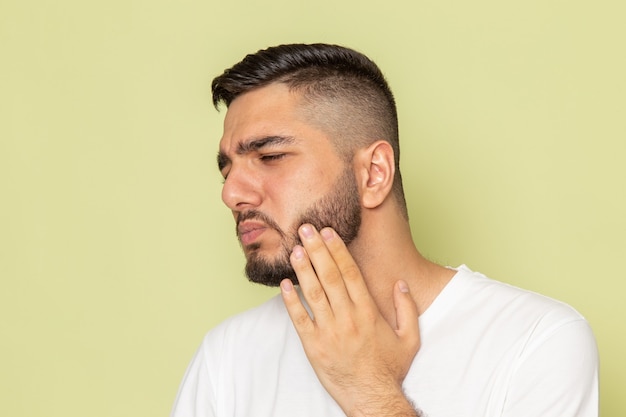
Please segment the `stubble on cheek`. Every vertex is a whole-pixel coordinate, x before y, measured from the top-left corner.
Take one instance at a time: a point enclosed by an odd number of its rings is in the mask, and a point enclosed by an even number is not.
[[[289,278],[297,285],[298,280],[290,262],[290,255],[294,246],[302,244],[297,232],[299,227],[305,223],[311,224],[318,230],[327,227],[332,227],[347,245],[356,238],[361,225],[361,209],[358,191],[353,173],[346,170],[329,193],[313,204],[300,215],[295,223],[285,232],[270,218],[259,212],[252,212],[246,213],[246,218],[254,218],[262,221],[277,232],[278,242],[267,236],[260,242],[256,242],[244,248],[247,260],[246,273],[250,281],[270,286],[279,286],[282,279]],[[268,253],[271,247],[275,248],[272,254]]]

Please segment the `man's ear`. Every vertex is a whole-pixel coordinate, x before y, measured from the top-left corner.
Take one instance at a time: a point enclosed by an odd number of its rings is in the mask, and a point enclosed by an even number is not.
[[[392,189],[395,172],[394,153],[393,149],[388,142],[380,140],[357,152],[356,157],[357,171],[357,180],[361,190],[361,203],[364,208],[375,208],[381,205],[390,193]]]

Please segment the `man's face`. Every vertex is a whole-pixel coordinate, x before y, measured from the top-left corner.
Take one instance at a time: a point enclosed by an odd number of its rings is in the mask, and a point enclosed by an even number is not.
[[[226,115],[218,162],[225,180],[221,198],[232,211],[237,224],[237,234],[247,259],[246,273],[251,281],[277,287],[282,279],[289,278],[297,282],[294,272],[289,262],[289,255],[294,245],[299,244],[297,229],[302,223],[310,223],[319,229],[326,226],[333,227],[347,244],[355,238],[360,227],[361,211],[358,189],[352,168],[339,157],[327,136],[304,119],[298,95],[289,91],[284,84],[273,84],[244,94],[232,102]]]

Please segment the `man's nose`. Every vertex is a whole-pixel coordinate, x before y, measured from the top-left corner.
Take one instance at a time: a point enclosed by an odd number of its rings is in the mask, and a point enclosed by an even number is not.
[[[261,203],[261,189],[258,178],[248,169],[243,166],[237,166],[233,165],[230,169],[224,183],[222,190],[222,201],[233,211],[240,211],[247,208],[256,207]]]

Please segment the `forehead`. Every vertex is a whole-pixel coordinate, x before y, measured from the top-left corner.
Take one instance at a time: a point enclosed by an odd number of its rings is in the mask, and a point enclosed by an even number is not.
[[[296,126],[304,123],[301,116],[302,103],[299,94],[290,90],[284,83],[274,83],[243,94],[235,99],[228,108],[224,121],[224,130],[220,145],[220,149],[227,149],[242,141],[256,137],[280,134],[284,135],[288,134],[287,130],[292,129]]]

